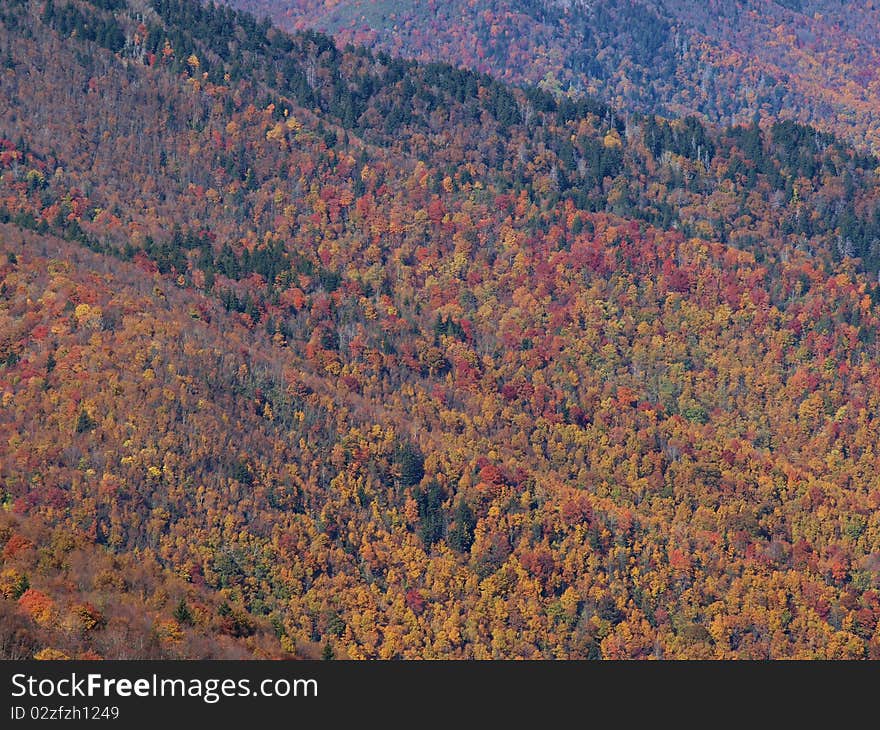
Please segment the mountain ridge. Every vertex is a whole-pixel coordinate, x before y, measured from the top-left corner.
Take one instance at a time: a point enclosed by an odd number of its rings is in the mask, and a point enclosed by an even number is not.
[[[317,0],[234,0],[234,5],[269,17],[286,29],[316,28],[334,34],[341,43],[364,44],[423,61],[442,60],[486,72],[511,82],[540,83],[553,90],[596,94],[620,108],[630,107],[671,116],[701,115],[706,120],[724,124],[786,118],[829,130],[870,151],[878,148],[877,65],[880,12],[872,3],[858,7],[829,0],[807,0],[801,3],[765,2],[652,2],[632,0],[605,0],[590,3],[520,0],[438,3],[365,3],[355,0],[331,3]]]

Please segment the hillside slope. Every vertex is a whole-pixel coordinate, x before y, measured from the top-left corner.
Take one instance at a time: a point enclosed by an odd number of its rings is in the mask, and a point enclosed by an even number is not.
[[[880,494],[876,486],[878,267],[877,160],[812,129],[789,123],[719,129],[691,119],[622,118],[604,104],[508,87],[480,74],[399,61],[361,49],[340,50],[318,33],[288,36],[245,15],[184,0],[69,2],[4,5],[0,30],[5,96],[0,99],[0,241],[0,475],[6,509],[125,561],[146,553],[177,576],[156,616],[171,621],[178,597],[212,607],[191,631],[243,641],[237,650],[307,654],[324,645],[347,657],[716,657],[880,657]],[[17,576],[8,589],[19,616],[31,605]],[[82,580],[83,601],[123,601]],[[60,631],[75,593],[46,621]]]
[[[153,658],[271,658],[318,655],[313,646],[283,643],[265,617],[251,615],[234,594],[209,588],[201,575],[155,551],[173,500],[185,501],[191,477],[170,491],[160,488],[175,461],[174,450],[185,449],[188,468],[202,460],[191,438],[200,434],[188,418],[181,424],[175,411],[168,369],[145,370],[137,365],[155,365],[159,356],[191,369],[175,378],[183,394],[209,397],[214,410],[224,405],[212,396],[211,384],[235,363],[223,363],[228,339],[194,319],[178,291],[133,265],[110,261],[77,245],[7,225],[0,226],[0,345],[4,354],[2,397],[3,442],[0,469],[4,498],[0,521],[0,658],[58,657]],[[213,382],[205,382],[207,359],[213,367]]]

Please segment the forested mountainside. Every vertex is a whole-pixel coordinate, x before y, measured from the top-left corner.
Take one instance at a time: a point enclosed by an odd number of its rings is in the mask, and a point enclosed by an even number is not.
[[[147,656],[206,655],[491,658],[803,657],[880,658],[880,490],[877,485],[879,189],[877,159],[817,130],[791,122],[724,127],[617,111],[598,101],[508,86],[480,73],[399,60],[311,32],[289,35],[243,13],[184,0],[14,0],[0,10],[0,424],[2,603],[5,654],[120,656],[119,636],[129,632]]]
[[[594,0],[450,0],[446,2],[378,2],[363,0],[229,0],[232,5],[268,16],[289,30],[312,28],[331,33],[342,43],[350,42],[425,61],[442,60],[489,73],[512,82],[540,83],[547,88],[596,94],[615,104],[670,115],[700,114],[709,120],[730,123],[784,117],[818,126],[874,151],[880,143],[880,47],[880,6],[872,2],[849,3],[838,0]]]
[[[236,414],[234,392],[227,391],[228,403],[214,393],[214,387],[235,376],[236,354],[229,354],[231,329],[210,328],[195,320],[175,284],[161,281],[134,265],[94,254],[79,245],[7,224],[0,227],[2,270],[0,324],[4,344],[30,342],[20,362],[15,350],[5,350],[2,468],[5,509],[0,515],[0,654],[5,658],[68,658],[279,658],[295,652],[291,644],[279,644],[275,628],[264,616],[253,616],[234,598],[219,594],[200,575],[155,553],[157,544],[144,536],[161,528],[162,516],[178,510],[192,484],[192,476],[172,491],[161,486],[175,457],[167,448],[172,440],[198,464],[201,458],[188,418],[170,430],[165,423],[177,421],[170,389],[161,386],[165,373],[152,378],[138,361],[161,352],[173,359],[188,392],[217,420]],[[317,657],[320,648],[302,643],[300,654]]]

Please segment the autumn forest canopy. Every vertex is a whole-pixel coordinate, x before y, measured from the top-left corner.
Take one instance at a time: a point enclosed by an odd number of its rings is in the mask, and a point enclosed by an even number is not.
[[[492,64],[471,70],[358,37],[339,40],[307,28],[290,33],[238,9],[192,0],[7,0],[0,5],[0,652],[2,658],[867,658],[880,659],[880,492],[876,454],[880,409],[880,160],[871,153],[876,111],[783,114],[769,102],[747,117],[682,103],[679,87],[652,100],[619,94],[599,23],[577,62],[607,82],[592,89],[540,82],[529,70],[502,80]],[[609,28],[638,3],[608,2],[604,17]],[[646,44],[643,24],[632,21],[626,59]],[[522,2],[543,23],[564,4]],[[811,86],[779,81],[799,104]]]

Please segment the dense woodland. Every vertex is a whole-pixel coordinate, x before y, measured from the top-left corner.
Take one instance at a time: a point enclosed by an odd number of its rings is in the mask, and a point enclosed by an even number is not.
[[[506,85],[483,73],[399,59],[310,32],[289,35],[242,12],[186,0],[15,0],[0,7],[0,292],[0,651],[5,656],[214,656],[392,658],[880,658],[880,486],[877,482],[880,226],[877,159],[829,134],[789,120],[727,127],[622,110],[594,99]]]
[[[353,42],[424,61],[443,60],[485,72],[515,83],[528,82],[559,91],[596,94],[620,107],[682,116],[697,113],[706,119],[728,123],[785,118],[815,125],[875,151],[880,143],[880,75],[880,7],[874,2],[843,2],[839,0],[547,0],[455,0],[420,2],[395,2],[367,0],[230,0],[231,5],[269,16],[287,30],[316,29],[331,33],[342,43]]]

